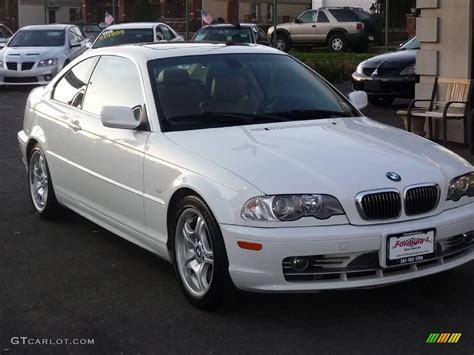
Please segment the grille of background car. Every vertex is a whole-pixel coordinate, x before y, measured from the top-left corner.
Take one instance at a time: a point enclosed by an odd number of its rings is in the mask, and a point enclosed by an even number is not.
[[[408,215],[413,215],[425,213],[430,211],[434,209],[438,203],[439,193],[439,189],[437,185],[433,185],[431,186],[423,186],[410,189],[406,192],[405,199],[405,213]]]
[[[29,70],[33,68],[31,67],[33,67],[35,63],[33,62],[23,62],[21,66],[21,70],[23,71],[25,70]]]

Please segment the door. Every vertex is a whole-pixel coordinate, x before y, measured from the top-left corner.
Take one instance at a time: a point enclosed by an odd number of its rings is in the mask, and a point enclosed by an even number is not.
[[[316,28],[317,10],[308,10],[301,14],[290,26],[289,33],[290,31],[292,41],[297,42],[314,43],[316,40]]]
[[[77,111],[68,134],[68,144],[73,145],[68,158],[75,169],[75,173],[71,178],[68,188],[72,194],[86,209],[106,220],[115,227],[130,235],[140,235],[145,232],[145,221],[143,199],[143,165],[145,144],[150,131],[109,128],[103,126],[100,117],[103,106],[124,106],[134,110],[137,121],[145,111],[145,99],[141,74],[137,65],[129,59],[116,56],[101,56],[89,81],[84,97],[81,111]]]
[[[329,18],[323,10],[319,10],[321,11],[318,11],[316,29],[316,38],[317,42],[324,43],[325,43],[327,39],[327,35],[331,29],[332,28],[330,22]]]

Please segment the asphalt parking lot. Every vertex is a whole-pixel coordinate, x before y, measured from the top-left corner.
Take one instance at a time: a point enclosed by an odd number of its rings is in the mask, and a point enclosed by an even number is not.
[[[21,90],[0,88],[0,282],[0,353],[45,353],[50,352],[99,353],[339,353],[378,354],[445,353],[474,354],[474,262],[444,273],[405,283],[382,288],[298,295],[240,294],[236,302],[211,313],[196,310],[182,297],[171,266],[154,256],[71,212],[55,222],[43,222],[34,213],[28,197],[25,170],[21,162],[16,136],[22,125],[22,117],[28,89]],[[25,345],[11,343],[18,337],[37,339],[93,339],[94,345]],[[401,126],[401,122],[394,113],[403,102],[397,102],[389,109],[369,108],[366,114],[387,123]],[[457,332],[463,334],[458,344],[425,344],[428,333]]]

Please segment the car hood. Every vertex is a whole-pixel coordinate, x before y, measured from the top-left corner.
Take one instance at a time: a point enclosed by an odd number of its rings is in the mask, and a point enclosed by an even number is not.
[[[445,187],[452,178],[472,170],[472,167],[468,162],[446,149],[430,141],[396,128],[381,124],[364,117],[357,117],[256,125],[174,132],[164,134],[173,142],[236,174],[266,194],[317,193],[329,194],[342,199],[349,197],[352,204],[355,195],[362,191],[393,187],[403,190],[403,186],[433,182]],[[401,182],[393,182],[386,177],[387,172],[397,172],[402,178]]]
[[[64,47],[4,47],[1,53],[3,56],[4,60],[13,60],[17,59],[20,60],[37,60],[53,58],[58,58],[64,55]]]
[[[380,66],[384,66],[397,67],[404,68],[416,62],[416,56],[417,50],[400,50],[400,51],[389,53],[384,54],[373,57],[365,61],[363,66],[367,68],[376,68]]]

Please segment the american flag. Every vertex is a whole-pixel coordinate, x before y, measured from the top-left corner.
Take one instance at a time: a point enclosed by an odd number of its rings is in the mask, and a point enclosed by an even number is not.
[[[114,22],[114,18],[111,14],[106,11],[105,16],[104,22],[109,26]]]
[[[205,10],[201,10],[201,17],[203,24],[204,24],[208,25],[212,23],[213,19],[211,15],[207,12]]]

